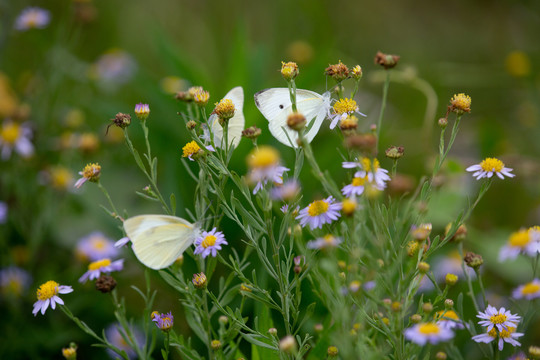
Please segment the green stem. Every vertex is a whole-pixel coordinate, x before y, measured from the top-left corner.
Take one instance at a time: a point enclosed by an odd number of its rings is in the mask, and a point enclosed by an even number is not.
[[[383,117],[386,105],[387,98],[389,85],[390,83],[390,72],[386,70],[386,79],[383,88],[383,94],[381,108],[380,114],[378,119],[376,132],[377,140],[377,150],[380,140],[380,131]]]
[[[115,207],[113,202],[108,192],[105,188],[101,183],[99,180],[97,183],[98,188],[101,190],[107,199],[111,208],[113,212],[114,213],[110,215],[117,219],[118,219],[122,220],[122,219],[119,214]]]
[[[296,91],[296,85],[294,79],[290,79],[292,80],[288,81],[288,86],[290,94],[290,98],[293,112],[297,112],[299,110],[297,110]]]
[[[208,359],[212,359],[212,350],[211,346],[212,338],[212,333],[210,319],[210,315],[207,300],[207,291],[203,292],[203,302],[204,316],[206,321],[207,329],[207,337],[208,335],[207,343],[208,355]]]
[[[480,310],[475,297],[472,282],[468,272],[465,266],[465,264],[463,254],[463,242],[460,242],[458,246],[458,250],[461,258],[462,260],[461,264],[462,270],[466,279],[469,291],[469,295],[472,301],[474,306],[477,313],[481,311]]]
[[[483,297],[484,307],[485,309],[487,306],[487,301],[484,287],[482,277],[481,277],[479,272],[478,269],[474,269],[480,286],[481,292]]]

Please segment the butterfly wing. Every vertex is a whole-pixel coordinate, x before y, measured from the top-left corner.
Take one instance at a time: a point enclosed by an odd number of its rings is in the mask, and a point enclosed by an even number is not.
[[[255,94],[255,101],[256,105],[265,118],[269,121],[269,129],[272,135],[280,142],[288,146],[297,147],[296,141],[298,137],[297,132],[288,128],[286,122],[288,117],[292,112],[292,105],[288,88],[273,88],[263,90]],[[309,130],[306,134],[306,139],[309,143],[318,131],[324,118],[319,116],[322,112],[325,102],[323,96],[309,90],[297,89],[296,96],[298,111],[306,117],[307,122],[306,126]]]
[[[230,99],[233,103],[235,107],[235,115],[229,120],[228,127],[228,134],[229,146],[237,147],[241,139],[242,132],[245,124],[245,120],[243,112],[244,94],[242,87],[235,87],[228,92],[223,99]],[[214,143],[217,147],[222,148],[223,136],[223,129],[219,122],[216,114],[212,114],[209,119],[209,123],[211,124],[212,133],[214,134]]]
[[[158,215],[143,215],[130,218],[124,221],[124,229],[132,244],[132,248],[139,261],[148,267],[156,270],[165,268],[171,265],[194,241],[198,234],[195,226],[184,219],[172,216]]]

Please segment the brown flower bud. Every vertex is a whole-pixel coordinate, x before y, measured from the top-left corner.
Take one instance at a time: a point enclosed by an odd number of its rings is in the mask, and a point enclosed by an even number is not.
[[[242,136],[252,140],[256,140],[261,134],[262,133],[261,129],[256,127],[257,126],[252,126],[248,128],[247,128],[242,131]]]
[[[349,71],[348,66],[344,65],[340,60],[338,64],[328,65],[330,66],[325,69],[325,75],[330,76],[337,82],[341,82],[349,77]]]
[[[379,51],[376,55],[374,60],[376,65],[377,64],[378,64],[384,67],[384,69],[388,69],[392,68],[396,66],[401,56],[385,54]]]
[[[390,146],[385,152],[386,157],[390,158],[391,159],[396,160],[400,158],[404,155],[404,147],[402,146]]]
[[[96,281],[95,286],[97,290],[103,293],[108,293],[110,292],[116,287],[117,283],[113,277],[108,275],[101,275]]]
[[[287,126],[291,129],[296,131],[300,131],[305,127],[306,123],[306,119],[304,115],[300,113],[296,112],[290,114],[287,118]]]
[[[483,259],[481,255],[473,253],[474,252],[467,252],[464,258],[466,265],[474,269],[478,269],[483,263]]]

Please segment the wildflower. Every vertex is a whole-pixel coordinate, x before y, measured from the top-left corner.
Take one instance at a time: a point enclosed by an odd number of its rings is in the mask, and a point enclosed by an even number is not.
[[[207,279],[204,273],[200,272],[202,273],[194,274],[193,277],[192,282],[194,286],[198,289],[205,289],[207,284]]]
[[[354,177],[351,183],[352,184],[347,185],[341,190],[344,196],[348,197],[359,196],[364,192],[364,186],[367,181],[368,181],[367,176],[363,176],[365,177]]]
[[[85,168],[78,174],[83,176],[79,179],[77,181],[74,185],[76,188],[80,188],[86,181],[94,182],[98,182],[100,177],[101,170],[101,166],[99,164],[95,163],[90,163],[85,166]]]
[[[172,314],[172,312],[170,312],[166,314],[157,314],[157,312],[154,312],[151,314],[156,316],[152,316],[152,321],[155,322],[156,326],[161,330],[165,332],[169,331],[172,327],[174,322],[174,318]]]
[[[350,76],[356,80],[360,80],[362,78],[363,74],[362,69],[360,65],[355,65],[350,71]]]
[[[540,232],[532,228],[530,229],[522,229],[511,234],[506,245],[502,247],[499,253],[499,261],[503,261],[507,259],[514,259],[521,253],[533,257],[538,253],[540,253]]]
[[[449,110],[456,113],[460,115],[466,112],[470,112],[471,100],[470,96],[467,95],[463,93],[458,93],[460,94],[455,94],[450,101],[451,105],[450,104]]]
[[[261,129],[256,127],[257,126],[252,126],[248,128],[247,128],[242,131],[242,136],[252,140],[256,140],[261,134],[262,133]]]
[[[448,123],[448,119],[445,117],[441,118],[440,117],[438,121],[438,125],[441,129],[445,129],[447,127]]]
[[[457,229],[454,234],[450,239],[449,241],[454,241],[458,242],[463,240],[466,238],[467,234],[467,228],[465,224],[461,224]],[[447,237],[449,233],[453,226],[453,223],[448,223],[446,227],[445,228],[445,237]]]
[[[354,213],[357,207],[357,203],[355,199],[347,198],[343,200],[342,205],[342,210],[341,210],[345,216],[352,216]]]
[[[34,148],[30,140],[32,132],[28,124],[19,124],[9,119],[5,119],[0,130],[0,149],[2,160],[8,160],[13,150],[15,150],[18,154],[24,158],[27,158],[32,156],[34,152]]]
[[[359,168],[360,170],[354,174],[355,177],[363,177],[367,176],[369,182],[374,184],[378,190],[383,190],[386,186],[386,182],[391,179],[389,175],[387,170],[380,168],[380,162],[375,158],[372,160],[366,157],[354,162],[343,162],[342,164],[343,168]]]
[[[193,161],[196,159],[203,153],[200,148],[196,141],[192,141],[188,143],[182,148],[183,153],[182,157],[188,157],[189,160]]]
[[[435,358],[437,360],[446,360],[447,358],[447,354],[444,352],[440,351],[436,353]]]
[[[347,136],[345,140],[345,145],[350,148],[357,150],[368,155],[372,154],[376,154],[377,150],[377,139],[375,135],[371,134],[359,134],[355,133]],[[342,121],[346,121],[351,117],[349,117]]]
[[[252,193],[255,194],[269,181],[279,184],[283,184],[283,173],[290,170],[287,168],[280,165],[280,157],[278,152],[274,148],[267,146],[260,146],[252,151],[247,158],[248,166],[250,169],[249,177],[251,181],[257,183]]]
[[[115,271],[119,271],[123,269],[123,259],[120,259],[113,262],[108,258],[105,258],[100,260],[90,263],[88,267],[88,271],[79,278],[79,283],[84,283],[88,280],[93,280],[98,278],[103,273],[109,273]]]
[[[329,234],[328,234],[323,237],[317,238],[317,239],[313,241],[309,241],[306,246],[309,249],[328,249],[337,247],[338,245],[342,243],[342,239],[338,237],[334,237],[333,235]]]
[[[41,312],[43,315],[49,306],[49,304],[54,311],[57,303],[63,305],[64,303],[62,299],[56,295],[71,293],[73,290],[71,286],[59,285],[57,282],[50,280],[40,286],[36,293],[38,301],[34,303],[33,307],[33,313],[35,317],[38,312]]]
[[[286,122],[288,127],[292,130],[294,130],[300,132],[305,127],[306,123],[306,119],[304,115],[298,112],[292,112],[287,118]]]
[[[515,299],[519,299],[524,298],[528,300],[531,300],[536,298],[540,298],[540,280],[534,278],[532,281],[526,284],[520,286],[514,290],[512,295]]]
[[[422,310],[427,314],[431,313],[433,311],[433,307],[432,303],[428,302],[422,305]]]
[[[194,130],[197,125],[197,122],[193,120],[189,120],[186,124],[186,128],[189,130]]]
[[[448,286],[452,286],[456,284],[458,280],[458,276],[454,274],[448,273],[445,278],[445,282]]]
[[[340,217],[340,211],[342,207],[342,203],[334,203],[334,198],[331,196],[322,200],[318,200],[311,203],[306,207],[300,211],[296,219],[300,221],[300,225],[304,228],[308,223],[311,229],[322,228],[322,225],[331,223],[332,222]]]
[[[363,116],[367,116],[360,112],[355,100],[347,98],[344,99],[339,99],[333,106],[333,114],[330,115],[330,118],[332,121],[330,125],[330,129],[332,129],[337,125],[339,121],[346,119],[350,115],[355,113]]]
[[[204,90],[201,88],[193,95],[193,99],[196,104],[202,107],[206,106],[207,102],[208,103],[210,96],[209,92]]]
[[[467,252],[464,257],[464,262],[465,260],[466,265],[474,269],[478,269],[483,263],[483,259],[481,255],[470,252]]]
[[[222,232],[216,232],[217,229],[215,227],[209,232],[203,231],[201,235],[196,239],[194,244],[196,247],[194,254],[202,254],[202,259],[206,258],[210,253],[213,257],[217,257],[217,251],[222,249],[221,245],[226,245],[228,244]]]
[[[496,327],[483,334],[477,335],[472,337],[473,341],[485,343],[490,343],[498,337],[499,337],[498,346],[499,351],[502,351],[505,342],[510,344],[514,346],[522,346],[516,339],[524,335],[523,333],[515,333],[516,327],[508,327],[508,329],[497,331]]]
[[[304,267],[306,263],[306,260],[304,255],[299,255],[294,258],[293,261],[295,265],[293,269],[296,274],[299,274],[302,270]]]
[[[420,273],[422,274],[426,274],[430,269],[430,265],[428,263],[424,262],[420,262],[417,267]]]
[[[135,327],[131,327],[128,333],[123,329],[119,323],[115,323],[108,326],[105,330],[105,338],[116,347],[121,350],[125,351],[129,359],[133,359],[137,357],[137,353],[134,349],[135,346],[143,347],[145,343],[145,339],[144,335],[139,328]],[[107,349],[107,353],[113,358],[118,358],[118,355],[110,349]]]
[[[529,360],[529,359],[526,355],[526,354],[522,352],[518,352],[518,353],[506,359],[509,360]]]
[[[499,332],[504,330],[508,330],[509,327],[516,327],[519,321],[520,316],[512,314],[503,307],[498,310],[494,307],[489,304],[484,313],[480,311],[477,317],[484,320],[479,321],[478,324],[482,326],[487,327],[487,332],[490,332],[495,326]]]
[[[348,78],[349,76],[349,70],[347,66],[340,61],[339,60],[338,64],[329,65],[325,70],[325,75],[332,77],[338,83]]]
[[[391,159],[396,160],[400,158],[404,155],[404,147],[402,146],[390,146],[385,152],[385,156]]]
[[[220,349],[221,349],[222,345],[220,341],[216,339],[211,341],[211,346],[212,350],[216,351]]]
[[[111,49],[100,56],[94,64],[92,70],[91,75],[97,79],[103,87],[110,89],[116,89],[121,85],[127,83],[132,77],[136,70],[137,65],[132,56],[123,50],[119,49]]]
[[[95,284],[96,290],[97,290],[103,293],[108,293],[112,291],[116,287],[117,283],[115,279],[111,276],[102,274],[97,280]]]
[[[215,104],[215,108],[212,113],[212,114],[216,114],[218,117],[219,122],[223,127],[228,121],[228,120],[232,118],[235,114],[235,107],[233,101],[230,99],[223,99],[218,102]]]
[[[329,346],[327,350],[327,352],[328,356],[332,358],[337,356],[339,352],[338,348],[335,346]]]
[[[432,225],[431,223],[427,223],[425,224],[421,224],[417,226],[413,225],[411,228],[411,233],[413,238],[417,241],[421,242],[427,239],[428,239],[432,229]]]
[[[290,201],[297,197],[300,191],[300,186],[297,180],[293,179],[285,182],[282,185],[278,184],[271,191],[271,197],[275,200]]]
[[[27,271],[18,267],[14,266],[10,266],[0,270],[0,291],[3,296],[11,294],[17,297],[22,296],[26,291],[29,287],[31,282],[31,277]]]
[[[352,115],[348,115],[348,116],[342,119],[341,120],[339,124],[340,128],[340,129],[345,136],[351,136],[355,134],[356,134],[356,130],[358,126],[358,119],[356,116]]]
[[[434,344],[441,342],[447,341],[453,338],[454,334],[452,330],[448,329],[437,324],[432,322],[426,323],[419,323],[409,328],[404,331],[405,338],[417,344],[422,346],[427,343]]]
[[[296,341],[294,337],[290,335],[288,335],[280,340],[279,347],[279,348],[282,352],[289,353],[295,353],[297,349],[297,345]]]
[[[421,322],[422,320],[422,316],[419,314],[414,314],[410,316],[410,321],[415,324],[417,324]]]
[[[299,69],[297,64],[294,62],[282,62],[282,64],[281,73],[284,79],[288,81],[292,80],[297,77],[299,73]]]
[[[15,29],[20,31],[24,31],[35,28],[40,29],[45,28],[50,22],[50,11],[37,7],[27,7],[22,11],[16,19],[14,27]]]
[[[118,251],[115,246],[112,240],[108,238],[102,233],[98,231],[95,231],[81,238],[78,242],[76,250],[77,257],[82,260],[96,261],[100,259],[107,258],[112,258],[118,256]]]
[[[150,109],[148,104],[139,103],[137,104],[136,105],[134,111],[139,120],[144,122],[148,117],[150,112]]]
[[[62,190],[64,191],[71,187],[74,184],[72,172],[68,169],[62,166],[55,166],[50,168],[50,169],[46,175],[48,181],[52,187],[58,190]]]
[[[504,179],[504,175],[511,178],[516,175],[511,173],[513,169],[505,167],[503,162],[495,158],[486,158],[479,164],[474,165],[467,167],[466,171],[470,172],[474,172],[472,176],[479,180],[486,177],[491,178],[494,174],[501,179]]]
[[[67,360],[76,360],[77,354],[77,346],[74,342],[70,343],[69,347],[65,348],[62,349],[62,353],[63,357]]]
[[[457,314],[452,310],[443,310],[437,312],[435,316],[438,325],[444,328],[451,329],[451,330],[456,329],[463,329],[465,327]]]
[[[528,350],[528,351],[530,355],[533,359],[540,359],[540,347],[536,346],[530,346]]]
[[[378,51],[376,55],[374,60],[375,64],[377,64],[383,66],[385,70],[392,68],[396,66],[401,56],[385,54],[379,51]]]

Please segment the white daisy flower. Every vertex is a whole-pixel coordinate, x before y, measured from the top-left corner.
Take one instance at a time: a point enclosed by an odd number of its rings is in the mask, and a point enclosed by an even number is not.
[[[0,130],[0,152],[2,160],[8,160],[13,150],[15,150],[18,154],[24,158],[28,158],[32,156],[34,152],[34,147],[30,141],[32,134],[29,124],[19,124],[8,119],[5,119]]]
[[[511,234],[506,245],[502,247],[499,253],[499,261],[503,261],[509,259],[514,259],[521,253],[533,257],[540,253],[540,231],[538,231],[537,227],[526,229],[522,229]]]
[[[508,327],[507,330],[498,331],[494,328],[486,333],[478,335],[472,337],[472,340],[483,343],[490,343],[499,337],[498,346],[499,351],[502,351],[505,342],[510,344],[516,347],[521,345],[516,339],[524,335],[523,333],[515,333],[516,327]]]
[[[359,169],[354,176],[363,178],[367,176],[368,182],[373,183],[378,190],[384,190],[386,187],[386,183],[391,179],[389,175],[387,170],[380,168],[380,162],[376,159],[371,160],[365,157],[361,159],[354,162],[343,162],[342,164],[343,168],[357,168]]]
[[[80,283],[84,283],[88,280],[92,280],[97,279],[100,277],[102,273],[109,273],[115,271],[119,271],[123,269],[123,264],[124,260],[120,259],[113,262],[108,258],[106,258],[101,260],[90,263],[88,267],[88,271],[84,274],[83,274],[79,280]]]
[[[440,342],[448,341],[454,337],[454,333],[453,331],[438,324],[431,322],[426,323],[421,323],[417,324],[412,327],[405,330],[404,333],[406,339],[411,341],[417,344],[422,346],[428,343],[432,344],[436,344]]]
[[[469,172],[474,172],[472,176],[479,180],[483,178],[491,178],[494,174],[501,179],[504,179],[504,176],[511,177],[509,178],[516,176],[510,172],[514,169],[505,167],[503,162],[495,158],[485,158],[480,164],[472,165],[465,170]]]
[[[513,291],[513,298],[520,299],[524,298],[528,300],[532,300],[536,298],[540,298],[540,280],[534,278],[532,281],[526,284],[520,286]]]
[[[50,305],[53,310],[56,308],[56,304],[64,305],[63,299],[56,295],[71,293],[73,290],[71,286],[60,285],[56,282],[51,280],[41,285],[37,291],[37,297],[38,301],[34,303],[32,311],[35,317],[38,312],[41,312],[43,315],[49,306]]]
[[[35,28],[39,29],[44,28],[50,23],[50,12],[44,9],[37,7],[26,7],[17,18],[14,25],[15,29],[20,31],[24,31]]]
[[[334,248],[337,247],[341,242],[342,244],[342,239],[338,237],[334,237],[333,235],[329,234],[326,235],[326,236],[318,238],[317,239],[313,241],[309,241],[306,246],[309,249],[319,249],[317,250],[324,249]]]
[[[436,317],[438,325],[444,328],[453,330],[456,329],[464,329],[465,327],[463,323],[460,319],[458,315],[452,310],[443,310],[437,312]]]
[[[488,334],[495,326],[499,332],[504,330],[508,331],[508,328],[512,327],[515,328],[519,322],[521,317],[517,315],[512,314],[507,310],[503,307],[498,310],[494,307],[489,304],[484,312],[479,312],[477,317],[484,320],[479,321],[478,324],[484,327],[487,327]]]
[[[334,198],[330,195],[327,199],[319,200],[313,202],[299,212],[299,215],[295,218],[300,221],[300,226],[305,227],[308,223],[312,230],[318,228],[322,228],[323,224],[328,224],[336,220],[341,216],[340,211],[342,207],[342,203],[334,203]]]

